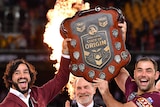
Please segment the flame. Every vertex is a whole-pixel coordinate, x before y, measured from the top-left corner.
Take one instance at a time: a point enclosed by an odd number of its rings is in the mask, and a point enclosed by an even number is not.
[[[51,60],[57,60],[57,62],[55,66],[57,70],[59,68],[59,64],[61,56],[62,44],[63,39],[61,35],[60,34],[60,25],[61,23],[65,18],[72,17],[77,11],[89,9],[90,8],[89,3],[83,3],[83,0],[57,0],[55,4],[54,9],[50,9],[47,13],[48,23],[46,25],[45,31],[43,37],[44,35],[44,43],[49,44],[47,45],[53,49],[52,53],[50,57]],[[71,99],[74,97],[74,90],[72,86],[73,85],[72,83],[74,82],[69,82],[67,86],[69,94]],[[70,75],[70,81],[72,81],[74,80],[74,76],[72,75]]]
[[[62,43],[63,39],[60,34],[59,30],[61,22],[66,18],[71,17],[78,11],[83,10],[89,9],[90,7],[88,2],[84,3],[83,0],[57,0],[53,9],[50,9],[47,13],[48,23],[46,25],[45,31],[43,37],[44,35],[44,43],[49,44],[47,45],[53,49],[52,53],[50,57],[51,60],[57,60],[57,64],[55,66],[58,70],[59,66],[60,58],[61,57]]]

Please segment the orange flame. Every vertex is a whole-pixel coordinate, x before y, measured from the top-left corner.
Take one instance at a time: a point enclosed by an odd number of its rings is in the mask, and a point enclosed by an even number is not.
[[[89,7],[89,3],[84,3],[83,0],[57,0],[55,4],[54,9],[50,9],[47,14],[48,22],[46,25],[45,31],[44,34],[44,43],[47,43],[49,47],[50,47],[54,50],[53,51],[50,57],[51,60],[57,60],[57,64],[54,66],[57,68],[59,68],[59,63],[61,55],[62,45],[63,38],[61,36],[59,30],[61,22],[66,18],[71,17],[78,11],[87,9],[91,8]]]
[[[53,51],[50,57],[51,60],[57,60],[57,64],[55,66],[58,70],[59,66],[60,58],[61,57],[62,43],[63,39],[60,34],[60,25],[61,23],[65,18],[72,17],[77,11],[89,9],[89,3],[83,3],[83,0],[57,0],[57,2],[55,4],[54,9],[50,9],[47,14],[48,22],[46,25],[46,28],[44,34],[44,43],[47,43],[49,47],[50,47],[54,50]],[[73,85],[74,76],[72,75],[70,75],[70,81],[67,85],[68,89],[68,91],[70,94],[70,98],[73,99],[74,95],[74,90],[72,85]]]

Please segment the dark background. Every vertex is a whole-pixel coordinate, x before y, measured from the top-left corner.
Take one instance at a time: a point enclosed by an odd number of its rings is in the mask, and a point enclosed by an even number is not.
[[[8,92],[9,91],[5,88],[2,77],[5,70],[6,64],[11,60],[17,58],[24,58],[35,66],[38,72],[37,79],[35,85],[40,86],[49,80],[54,77],[54,74],[56,70],[53,66],[57,61],[51,61],[49,57],[52,51],[52,49],[47,46],[43,41],[43,35],[45,28],[45,26],[48,21],[46,17],[48,10],[53,8],[56,1],[54,0],[1,0],[0,3],[0,103]],[[105,7],[112,6],[119,8],[122,10],[127,22],[128,26],[126,45],[127,48],[130,52],[132,58],[130,62],[126,67],[132,76],[133,76],[134,63],[139,57],[144,56],[148,56],[154,58],[160,65],[160,41],[159,43],[160,37],[160,4],[160,0],[127,0],[129,1],[121,0],[85,0],[85,2],[89,2],[92,9],[93,8],[98,5]],[[66,88],[47,106],[52,107],[63,107],[66,100],[69,99],[68,93]],[[116,85],[117,84],[113,81],[110,82],[111,87],[111,91],[114,97],[121,102],[125,101],[124,97],[122,93]],[[99,94],[96,95],[99,96]]]

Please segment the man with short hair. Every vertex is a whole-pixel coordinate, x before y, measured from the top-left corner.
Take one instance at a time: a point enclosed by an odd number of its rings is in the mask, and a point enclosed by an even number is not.
[[[110,92],[108,84],[108,81],[97,78],[98,79],[92,80],[95,82],[95,86],[98,87],[99,90],[107,107],[159,107],[160,105],[160,103],[158,99],[160,99],[160,93],[157,89],[155,85],[156,84],[155,81],[159,78],[159,74],[157,62],[151,58],[147,57],[143,57],[138,60],[137,61],[135,65],[134,75],[134,79],[132,79],[128,72],[125,68],[122,68],[117,76],[118,77],[115,77],[116,82],[119,87],[124,93],[126,97],[127,101],[126,103],[121,103],[114,99]],[[123,31],[126,31],[126,24],[124,24]],[[123,35],[124,39],[127,37],[125,36],[127,35]],[[125,32],[123,33],[125,34]]]
[[[70,104],[69,100],[68,102],[67,100],[65,107],[103,107],[101,104],[101,106],[95,103],[94,98],[94,94],[96,93],[96,89],[93,85],[93,83],[89,82],[82,77],[75,77],[75,80],[73,82],[74,93],[74,97],[76,102]]]

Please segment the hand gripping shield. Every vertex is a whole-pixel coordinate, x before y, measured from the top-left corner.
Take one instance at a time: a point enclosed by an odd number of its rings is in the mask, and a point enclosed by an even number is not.
[[[124,21],[124,17],[122,13],[119,9],[112,7],[106,8],[96,7],[96,8],[77,12],[72,18],[66,18],[61,24],[60,28],[60,32],[63,38],[70,38],[72,39],[68,45],[70,53],[71,61],[70,68],[73,75],[78,76],[82,76],[87,80],[91,82],[96,78],[102,78],[100,79],[110,80],[116,76],[119,72],[122,67],[129,63],[130,59],[130,54],[127,50],[125,46],[125,44],[123,40],[120,28],[118,26],[118,22],[123,21]]]

